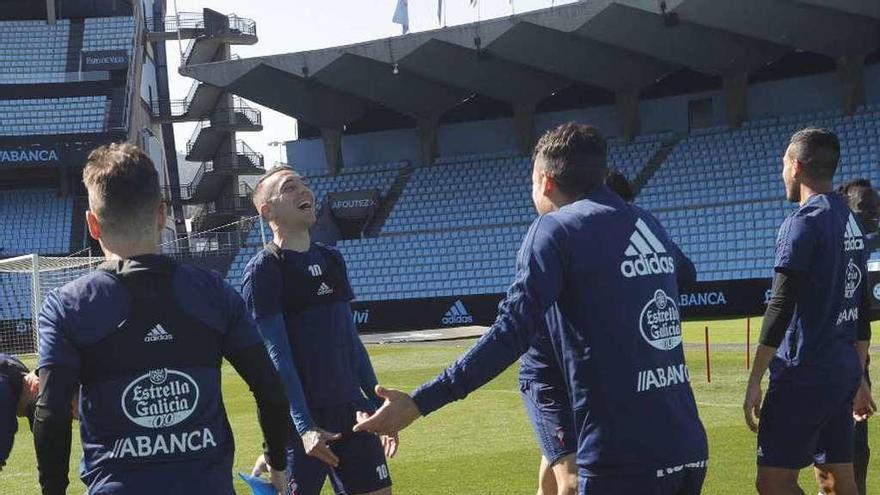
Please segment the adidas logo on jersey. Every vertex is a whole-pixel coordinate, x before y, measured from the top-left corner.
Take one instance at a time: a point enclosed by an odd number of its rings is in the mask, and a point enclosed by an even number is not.
[[[441,321],[443,325],[467,324],[471,324],[474,320],[465,307],[461,300],[457,300],[445,314]]]
[[[667,252],[663,245],[651,231],[641,218],[636,221],[636,229],[632,234],[625,254],[627,258],[620,266],[621,273],[628,278],[642,276],[674,273],[675,269],[673,257],[666,254]]]
[[[164,341],[170,341],[174,339],[173,335],[168,332],[159,324],[158,324],[150,330],[144,338],[143,341],[146,343],[150,343]]]
[[[865,245],[862,232],[852,213],[850,215],[846,227],[844,235],[844,243],[846,252],[865,249]]]
[[[322,282],[317,292],[317,295],[320,296],[332,294],[334,292],[332,288],[327,285],[326,283]]]

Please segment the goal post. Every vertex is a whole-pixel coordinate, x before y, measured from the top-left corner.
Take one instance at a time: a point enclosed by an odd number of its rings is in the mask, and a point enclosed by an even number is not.
[[[38,315],[44,299],[49,292],[91,271],[103,260],[95,257],[56,257],[31,254],[0,260],[0,353],[20,355],[34,354],[38,351],[37,331]]]
[[[19,355],[37,354],[39,345],[37,328],[39,313],[46,296],[50,292],[96,269],[104,260],[103,256],[90,256],[87,250],[65,257],[48,256],[31,254],[0,260],[0,353]],[[249,248],[263,245],[267,237],[267,228],[258,217],[247,217],[210,230],[195,233],[163,243],[158,247],[161,253],[183,263],[218,272],[228,276],[231,270],[233,277],[243,269],[243,262],[249,259]]]

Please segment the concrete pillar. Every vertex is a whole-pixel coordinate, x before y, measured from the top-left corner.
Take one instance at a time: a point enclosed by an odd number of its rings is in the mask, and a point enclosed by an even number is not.
[[[864,78],[864,65],[865,57],[862,55],[852,55],[838,58],[837,63],[837,67],[842,89],[843,108],[847,114],[853,114],[856,110],[858,106],[863,105],[866,101]]]
[[[335,128],[321,128],[321,136],[323,141],[328,172],[331,175],[338,175],[342,170],[343,166],[342,143],[342,127]]]
[[[725,103],[727,122],[729,127],[734,129],[739,128],[748,117],[747,112],[747,74],[739,74],[731,76],[725,76],[723,80],[723,87]]]
[[[55,0],[46,0],[47,18],[47,23],[50,25],[55,25],[57,19],[56,17]]]
[[[619,92],[615,93],[616,101],[617,111],[621,124],[623,139],[632,140],[641,132],[641,124],[640,120],[638,90]]]
[[[535,107],[535,103],[514,103],[513,107],[515,134],[517,146],[521,154],[531,156],[535,142],[535,126],[534,121]]]
[[[430,117],[428,118],[420,118],[417,123],[418,125],[423,164],[426,165],[432,165],[436,159],[438,150],[437,139],[438,117]]]

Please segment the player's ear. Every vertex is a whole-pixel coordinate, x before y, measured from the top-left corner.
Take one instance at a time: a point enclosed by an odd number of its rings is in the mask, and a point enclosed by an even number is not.
[[[91,210],[86,210],[86,221],[89,233],[92,238],[96,240],[100,240],[102,236],[101,229],[99,221],[97,217]]]
[[[544,196],[550,196],[557,188],[557,186],[554,179],[547,174],[545,170],[541,172],[542,180],[542,191]]]
[[[160,202],[159,207],[157,213],[157,220],[158,226],[160,233],[164,228],[166,223],[167,217],[167,208],[165,202]]]
[[[792,165],[792,177],[797,179],[801,179],[804,169],[804,163],[799,160],[793,157],[791,161]]]
[[[258,210],[259,215],[263,218],[267,220],[270,218],[269,216],[271,212],[271,208],[267,202],[262,202],[259,207]]]

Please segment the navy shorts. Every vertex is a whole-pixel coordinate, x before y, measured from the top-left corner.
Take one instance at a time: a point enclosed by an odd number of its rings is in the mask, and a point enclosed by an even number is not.
[[[690,465],[660,470],[651,473],[603,476],[588,476],[581,473],[579,479],[580,486],[579,495],[700,495],[706,474],[706,461],[701,461]]]
[[[762,405],[759,424],[757,464],[761,466],[789,469],[802,469],[812,464],[853,463],[853,434],[852,402],[859,382],[839,384],[814,384],[789,381],[775,383],[771,380]]]
[[[343,438],[329,444],[332,451],[339,459],[339,466],[334,468],[315,458],[306,454],[301,442],[297,437],[288,448],[288,474],[291,480],[291,495],[318,495],[329,475],[334,491],[338,494],[355,495],[373,492],[388,487],[392,484],[382,445],[378,436],[366,432],[356,433],[352,432],[352,428],[356,422],[356,411],[361,408],[352,403],[339,406],[321,408],[311,411],[313,420],[318,427],[333,433],[340,433]]]
[[[574,426],[572,407],[565,389],[558,386],[552,386],[535,380],[525,379],[520,379],[520,390],[527,414],[533,427],[538,443],[543,455],[552,465],[568,455],[575,453],[577,446],[576,432]]]

